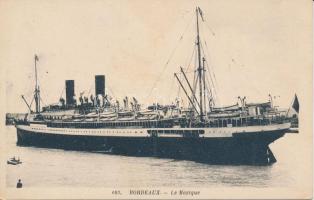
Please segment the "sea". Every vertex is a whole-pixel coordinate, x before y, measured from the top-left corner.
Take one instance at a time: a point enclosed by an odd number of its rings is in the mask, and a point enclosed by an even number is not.
[[[277,160],[277,162],[270,166],[248,166],[244,165],[236,166],[212,165],[182,160],[164,159],[149,157],[133,157],[86,152],[42,148],[30,147],[21,147],[16,145],[16,130],[14,126],[6,126],[6,155],[8,159],[14,156],[21,158],[22,164],[18,165],[6,165],[6,187],[16,187],[18,179],[22,179],[23,187],[95,187],[193,187],[254,187],[258,188],[279,187],[292,187],[295,183],[298,172],[296,170],[292,170],[296,164],[292,155],[294,150],[292,147],[299,134],[288,134],[271,144],[270,146]]]

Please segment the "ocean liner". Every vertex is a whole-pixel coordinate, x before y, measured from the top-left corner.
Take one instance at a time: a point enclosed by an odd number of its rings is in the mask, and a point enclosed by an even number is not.
[[[121,106],[119,101],[114,102],[105,94],[105,76],[100,75],[96,76],[95,85],[95,97],[88,98],[80,95],[78,104],[74,98],[74,80],[66,80],[66,100],[60,98],[60,105],[52,105],[41,108],[40,103],[40,91],[37,79],[37,65],[38,58],[35,54],[35,68],[36,80],[34,96],[35,106],[35,111],[32,111],[31,105],[22,97],[29,108],[29,112],[24,119],[14,120],[17,131],[17,145],[88,151],[133,156],[149,156],[165,158],[182,159],[215,164],[225,164],[268,165],[277,161],[268,145],[290,131],[291,119],[274,107],[271,100],[264,103],[247,103],[245,98],[239,98],[239,102],[230,106],[216,107],[212,93],[208,86],[208,80],[206,76],[206,59],[202,52],[202,46],[199,31],[199,21],[203,20],[202,10],[197,6],[196,11],[196,35],[195,46],[196,64],[193,84],[190,83],[183,68],[180,71],[180,79],[178,73],[174,74],[189,103],[187,107],[180,106],[178,102],[168,105],[161,105],[156,103],[143,109],[137,99],[125,97]]]

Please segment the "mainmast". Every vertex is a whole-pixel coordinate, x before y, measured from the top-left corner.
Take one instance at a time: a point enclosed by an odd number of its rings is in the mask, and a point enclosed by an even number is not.
[[[34,97],[36,106],[35,110],[37,114],[38,113],[40,112],[40,91],[38,83],[37,70],[37,65],[36,65],[38,60],[38,56],[35,54],[34,58],[35,68],[35,92]]]
[[[206,79],[205,74],[205,59],[204,56],[202,60],[203,62],[203,75],[202,77],[203,81],[202,79],[203,83],[203,94],[204,106],[203,111],[204,109],[205,117],[207,112],[206,109],[206,90],[205,77]]]
[[[198,55],[198,67],[199,85],[199,90],[200,112],[200,119],[202,123],[204,120],[203,108],[203,104],[202,100],[203,98],[202,78],[202,70],[201,53],[200,41],[199,30],[199,21],[198,17],[199,13],[199,7],[196,7],[196,19],[197,37]]]

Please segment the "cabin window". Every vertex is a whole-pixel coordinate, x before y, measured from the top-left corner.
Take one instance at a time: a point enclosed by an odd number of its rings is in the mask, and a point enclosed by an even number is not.
[[[237,126],[241,126],[241,122],[238,118],[238,120],[236,120]]]
[[[236,120],[232,119],[232,126],[236,126]]]

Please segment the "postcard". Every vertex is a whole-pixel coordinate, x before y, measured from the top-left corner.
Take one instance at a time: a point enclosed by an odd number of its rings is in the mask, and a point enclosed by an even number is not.
[[[2,101],[0,197],[4,199],[307,199],[312,198],[313,128],[313,43],[312,0],[230,0],[226,1],[210,0],[191,1],[185,0],[117,0],[70,0],[66,1],[38,0],[21,1],[13,0],[0,2],[0,43],[1,89]]]

